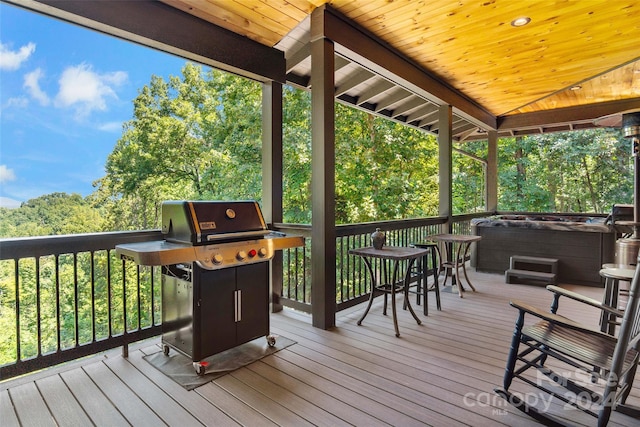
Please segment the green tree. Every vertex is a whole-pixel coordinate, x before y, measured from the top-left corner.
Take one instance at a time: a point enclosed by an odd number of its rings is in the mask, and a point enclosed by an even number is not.
[[[486,167],[480,159],[487,159],[487,145],[486,141],[473,141],[459,144],[454,151],[452,157],[452,208],[454,214],[460,214],[485,211],[485,201]]]
[[[28,200],[17,209],[0,208],[0,237],[19,237],[53,235],[86,233],[103,231],[102,211],[91,204],[91,198],[84,198],[78,194],[52,193]]]
[[[438,193],[437,182],[437,143],[434,137],[425,133],[386,119],[379,118],[358,110],[338,104],[336,108],[336,222],[341,223],[351,223],[421,217],[437,214]]]
[[[633,203],[633,169],[628,140],[624,138],[618,129],[597,129],[530,136],[519,138],[509,138],[500,140],[499,159],[499,209],[504,210],[544,212],[588,212],[605,213],[610,211],[612,203]]]
[[[134,118],[125,124],[123,134],[106,163],[107,176],[98,181],[97,201],[108,206],[112,214],[108,218],[113,229],[151,228],[159,226],[159,204],[166,199],[261,199],[261,90],[259,84],[216,70],[203,71],[202,67],[187,63],[183,68],[181,77],[171,76],[168,82],[154,75],[149,85],[142,88],[134,102]]]

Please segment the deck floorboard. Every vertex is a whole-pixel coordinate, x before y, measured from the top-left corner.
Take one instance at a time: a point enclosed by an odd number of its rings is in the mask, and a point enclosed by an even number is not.
[[[323,330],[312,328],[309,315],[289,310],[271,316],[271,333],[292,339],[295,344],[191,391],[186,390],[145,361],[142,357],[160,350],[160,339],[156,338],[130,346],[128,359],[113,351],[0,383],[0,415],[2,427],[46,425],[73,426],[77,425],[144,426],[172,425],[189,426],[213,425],[218,426],[387,426],[535,426],[537,422],[514,409],[492,392],[500,385],[517,311],[509,306],[510,299],[518,299],[542,308],[549,308],[552,295],[542,287],[504,284],[504,276],[470,272],[470,276],[478,291],[465,293],[463,298],[452,292],[442,292],[442,311],[436,311],[433,294],[429,295],[429,316],[422,316],[422,306],[415,309],[423,323],[419,326],[407,311],[401,309],[402,297],[397,304],[401,337],[395,337],[390,310],[388,316],[382,315],[382,298],[377,298],[361,327],[356,324],[365,306],[361,304],[337,314],[335,329]],[[593,327],[598,328],[598,313],[574,301],[561,300],[560,313]],[[549,410],[573,425],[584,426],[595,424],[593,419],[577,411],[564,409],[562,404],[553,401]],[[637,426],[639,420],[614,412],[610,426]],[[562,285],[600,300],[603,289]],[[628,402],[640,406],[640,382],[636,381]],[[515,381],[512,391],[526,392],[528,387]]]

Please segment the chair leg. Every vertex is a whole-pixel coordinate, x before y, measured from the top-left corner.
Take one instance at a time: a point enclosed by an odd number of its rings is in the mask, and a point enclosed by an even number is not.
[[[524,311],[520,311],[515,327],[513,334],[511,345],[508,357],[504,375],[503,382],[504,391],[507,392],[510,386],[513,379],[515,366],[517,360],[518,354],[519,345],[521,340],[521,336],[522,328],[524,324],[524,317],[525,313]]]
[[[433,284],[436,297],[436,304],[437,310],[441,310],[441,304],[439,286],[439,279],[438,281],[439,274],[439,260],[437,257],[438,250],[437,246],[430,247],[431,256],[432,268],[434,280],[434,284]],[[425,280],[425,290],[427,285]]]

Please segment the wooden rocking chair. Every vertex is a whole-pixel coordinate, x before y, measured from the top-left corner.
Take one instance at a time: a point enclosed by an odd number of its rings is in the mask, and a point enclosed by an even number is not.
[[[597,418],[597,426],[606,426],[613,410],[640,419],[640,408],[627,405],[626,400],[632,387],[639,359],[640,341],[640,262],[631,284],[629,300],[624,312],[605,305],[593,299],[553,286],[547,287],[554,295],[550,313],[521,302],[511,301],[511,305],[519,310],[506,367],[502,389],[496,387],[495,392],[506,399],[511,404],[547,426],[561,426],[567,424],[560,419],[544,412],[538,407],[531,406],[526,402],[540,402],[540,399],[528,399],[526,395],[508,391],[514,377],[544,392],[549,399],[553,397]],[[597,308],[622,319],[618,337],[608,335],[598,330],[588,328],[557,313],[561,295]],[[530,326],[525,326],[525,315],[538,317],[540,321]],[[574,373],[562,376],[558,371],[567,372],[563,364],[568,364]],[[524,375],[529,368],[537,368],[533,375]],[[579,374],[591,381],[578,381]],[[557,372],[549,368],[547,363],[551,361]]]

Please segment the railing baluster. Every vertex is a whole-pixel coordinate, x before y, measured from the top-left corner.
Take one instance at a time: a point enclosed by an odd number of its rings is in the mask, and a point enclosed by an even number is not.
[[[79,339],[79,306],[78,283],[77,258],[77,253],[73,253],[73,274],[74,296],[74,306],[75,320],[74,318],[75,326],[75,335],[74,348],[80,345]]]
[[[150,279],[151,291],[151,297],[150,301],[151,307],[151,326],[154,326],[156,324],[155,321],[155,273],[156,267],[151,267],[151,275]]]
[[[35,282],[36,300],[36,317],[37,339],[37,357],[42,356],[42,347],[41,314],[41,291],[40,262],[40,258],[35,256],[35,276],[36,284]]]
[[[20,321],[20,294],[19,287],[20,289],[19,270],[19,260],[15,258],[14,263],[15,297],[16,338],[16,360],[18,363],[21,359],[21,344]]]
[[[137,265],[136,272],[137,304],[137,329],[139,330],[141,327],[141,300],[140,285],[139,287],[140,281],[140,272],[143,267]]]
[[[56,308],[55,312],[56,316],[57,334],[56,339],[56,352],[60,352],[62,350],[61,333],[61,322],[60,318],[62,314],[60,308],[60,279],[59,256],[57,253],[54,258],[55,268],[55,277],[56,299]]]
[[[94,251],[90,251],[90,273],[91,307],[91,342],[96,342],[96,324],[95,305],[96,301],[95,296],[95,260]]]
[[[123,258],[122,263],[122,308],[123,330],[123,335],[126,335],[128,330],[127,323],[128,322],[127,315],[126,291],[126,262]]]
[[[107,250],[107,257],[106,261],[107,265],[107,309],[108,323],[107,327],[108,331],[108,338],[113,337],[112,323],[113,319],[112,314],[112,285],[111,256],[111,250]]]

